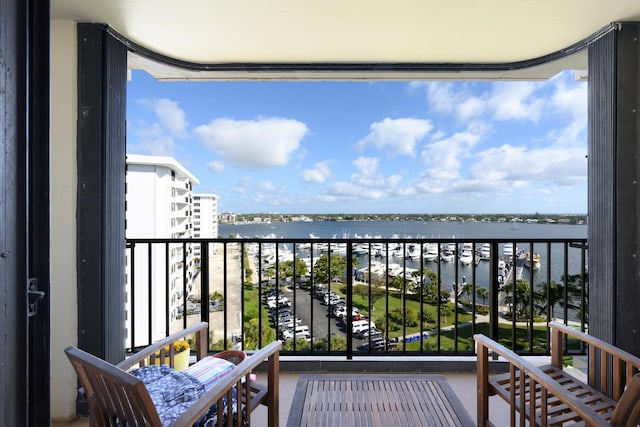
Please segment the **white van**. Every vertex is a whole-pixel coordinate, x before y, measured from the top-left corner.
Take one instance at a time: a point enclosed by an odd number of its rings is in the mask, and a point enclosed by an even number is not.
[[[284,339],[289,339],[295,336],[295,337],[299,338],[299,335],[303,335],[310,336],[310,332],[308,326],[304,325],[297,325],[294,329],[290,329],[283,332],[283,335]]]
[[[371,321],[365,319],[365,320],[352,321],[352,333],[357,333],[363,330],[367,330],[370,328],[376,328],[375,323]]]

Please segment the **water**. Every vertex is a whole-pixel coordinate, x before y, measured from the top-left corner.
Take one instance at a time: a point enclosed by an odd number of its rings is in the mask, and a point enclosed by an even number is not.
[[[587,238],[587,225],[524,223],[457,222],[429,221],[403,221],[325,221],[303,222],[276,222],[265,224],[219,224],[219,232],[221,236],[227,237],[231,234],[251,238],[258,237],[301,238],[308,238],[313,235],[323,238],[342,237],[352,238],[368,236],[375,237],[390,238],[395,235],[401,238],[407,237],[418,238],[465,238],[520,239],[557,237],[564,238]]]
[[[321,238],[356,238],[361,237],[382,238],[469,239],[478,239],[487,238],[505,240],[558,238],[569,239],[576,238],[584,240],[587,236],[587,226],[566,224],[466,222],[423,221],[400,220],[402,221],[342,221],[280,222],[257,224],[220,224],[219,234],[226,237],[233,235],[249,238],[271,237],[282,238],[309,238],[313,236]],[[440,263],[440,271],[442,282],[447,289],[455,283],[472,282],[475,269],[475,283],[479,286],[488,287],[490,262],[481,261],[476,265],[464,265],[454,262]],[[540,253],[542,264],[540,270],[524,269],[522,278],[536,285],[547,281],[549,264],[546,244],[535,244],[532,251]],[[565,271],[564,252],[563,246],[555,243],[551,249],[551,279],[560,282]],[[579,274],[581,265],[581,251],[570,247],[567,258],[567,274]],[[416,269],[420,269],[420,260],[413,261],[389,256],[388,262]],[[368,255],[357,256],[359,267],[368,267]],[[518,243],[517,250],[530,251],[532,247],[527,243]],[[425,263],[424,267],[436,271],[438,263]],[[504,245],[500,244],[499,249],[501,257]],[[383,258],[376,261],[386,262]],[[307,256],[301,253],[300,257]]]

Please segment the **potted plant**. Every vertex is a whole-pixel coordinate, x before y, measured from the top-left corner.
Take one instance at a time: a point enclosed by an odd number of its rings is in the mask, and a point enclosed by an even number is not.
[[[189,343],[185,340],[178,340],[172,343],[174,352],[174,364],[173,368],[177,370],[182,370],[187,368],[189,364],[190,348]],[[165,357],[161,357],[160,351],[155,353],[155,364],[170,364],[169,356],[170,348],[169,346],[165,346],[164,349]]]

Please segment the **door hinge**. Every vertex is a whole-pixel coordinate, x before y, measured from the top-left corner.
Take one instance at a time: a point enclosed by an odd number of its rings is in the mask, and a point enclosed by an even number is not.
[[[31,317],[37,314],[38,303],[44,299],[45,295],[43,291],[38,290],[38,282],[36,278],[30,278],[27,282],[27,294],[28,298],[27,305],[28,303],[27,312],[27,316]]]

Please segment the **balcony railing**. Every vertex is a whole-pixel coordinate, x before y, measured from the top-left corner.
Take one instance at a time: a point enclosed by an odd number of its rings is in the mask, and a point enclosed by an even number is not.
[[[587,330],[587,239],[320,239],[238,239],[223,239],[127,239],[127,347],[138,348],[192,323],[203,320],[210,323],[209,348],[212,352],[236,345],[249,350],[261,347],[276,338],[285,340],[283,354],[308,355],[339,355],[349,358],[358,355],[474,355],[473,334],[483,332],[522,354],[547,355],[550,347],[546,323],[553,319],[574,325],[581,330]],[[200,259],[189,268],[182,269],[182,284],[169,284],[168,253],[178,247],[184,255],[190,245],[200,246]]]

